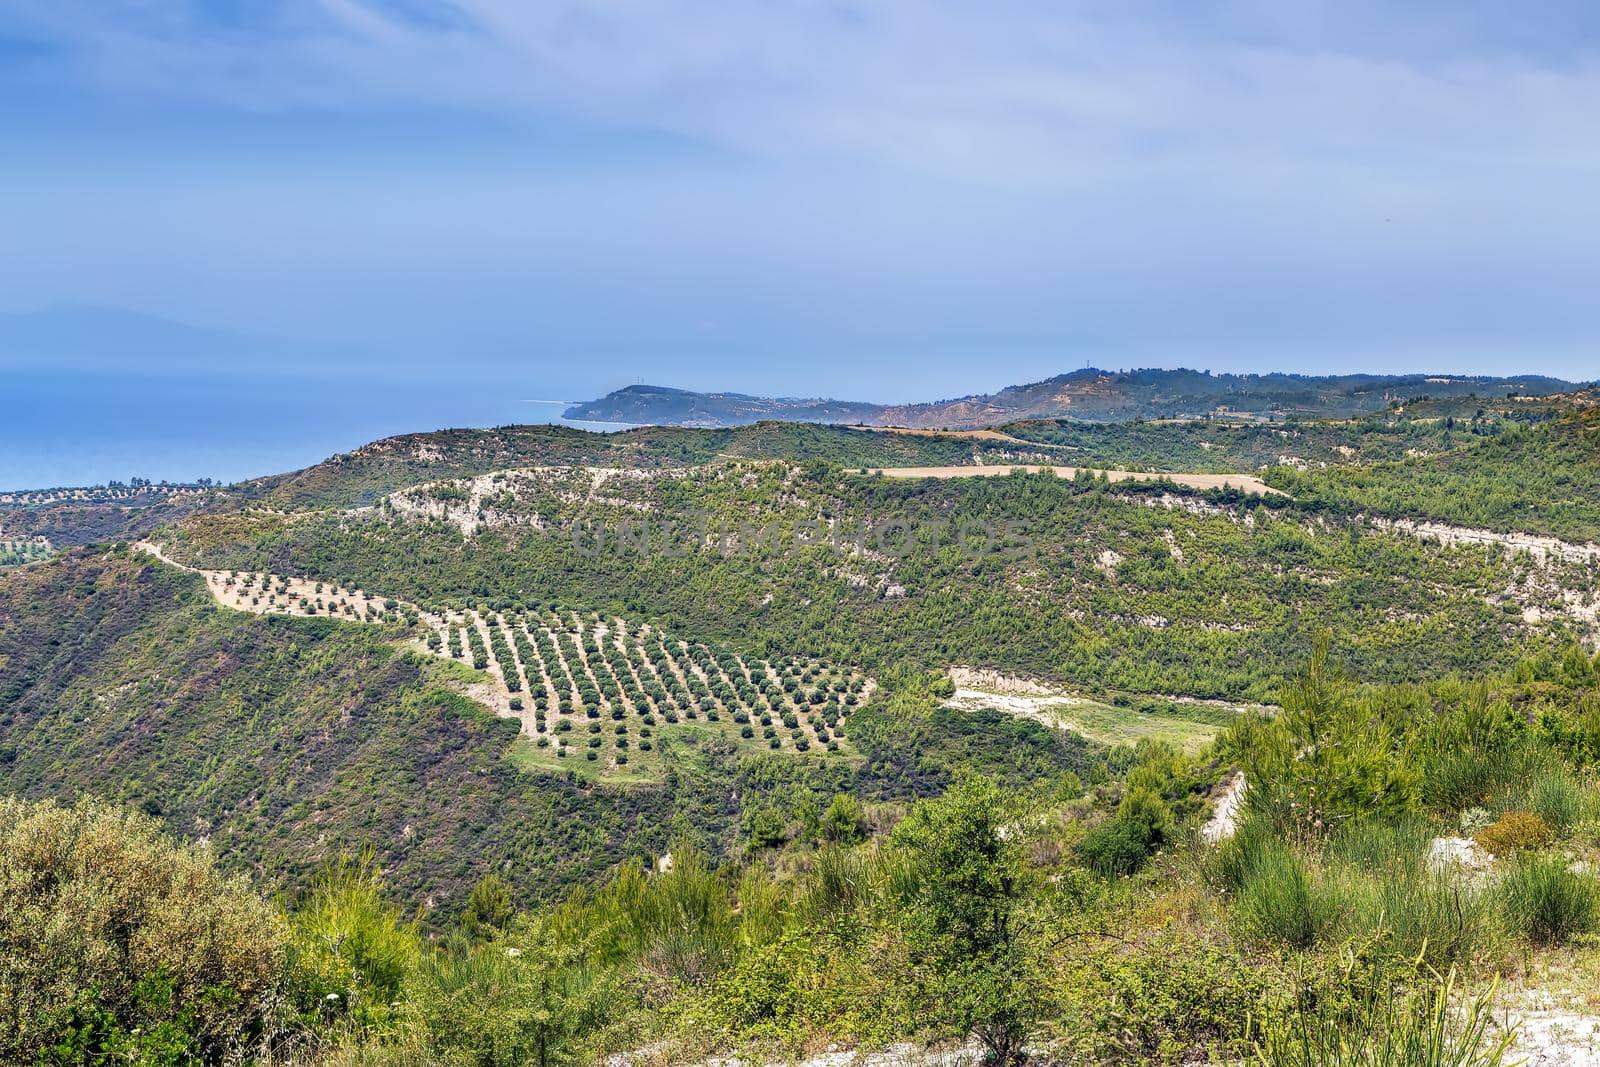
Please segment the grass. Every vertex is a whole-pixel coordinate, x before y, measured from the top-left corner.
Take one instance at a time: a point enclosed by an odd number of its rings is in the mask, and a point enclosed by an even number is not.
[[[1391,820],[1367,819],[1343,828],[1319,850],[1296,847],[1276,837],[1257,819],[1247,819],[1233,839],[1226,843],[1212,862],[1214,876],[1235,894],[1234,911],[1242,933],[1250,939],[1302,950],[1344,942],[1366,943],[1372,952],[1426,962],[1440,969],[1463,964],[1496,947],[1500,927],[1492,894],[1447,873],[1429,872],[1423,860],[1433,829],[1420,818]]]
[[[1210,723],[1085,700],[1067,704],[1046,706],[1042,712],[1089,740],[1113,747],[1120,745],[1133,746],[1142,740],[1158,740],[1168,742],[1190,756],[1199,753],[1221,733],[1221,728]]]
[[[1308,949],[1331,934],[1340,916],[1340,898],[1331,885],[1324,883],[1298,850],[1275,837],[1260,831],[1236,835],[1234,842],[1234,878],[1239,882],[1236,911],[1245,934],[1251,938],[1275,942],[1296,949]]]
[[[1570,775],[1559,771],[1542,774],[1534,780],[1529,795],[1530,807],[1558,837],[1566,837],[1583,816],[1586,798],[1582,789]]]
[[[1564,942],[1579,934],[1592,931],[1600,918],[1600,890],[1593,877],[1570,870],[1564,857],[1552,854],[1517,856],[1499,885],[1507,927],[1537,945],[1549,945]]]
[[[1454,971],[1410,996],[1374,986],[1358,996],[1353,1004],[1342,1003],[1339,998],[1318,998],[1267,1022],[1250,1061],[1256,1067],[1498,1067],[1503,1064],[1514,1035],[1509,1032],[1495,1033],[1490,1007],[1493,987],[1464,1004],[1454,1001]]]

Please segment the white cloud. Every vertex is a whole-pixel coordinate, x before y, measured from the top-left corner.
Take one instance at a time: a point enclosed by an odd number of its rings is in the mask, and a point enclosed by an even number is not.
[[[370,0],[286,0],[266,22],[243,25],[205,18],[196,7],[129,1],[55,0],[48,6],[0,1],[0,18],[62,43],[69,54],[46,75],[92,82],[108,91],[257,109],[307,107],[352,110],[399,102],[560,116],[625,127],[661,130],[767,158],[863,158],[968,177],[1053,183],[1132,175],[1151,168],[1256,177],[1266,183],[1315,171],[1407,175],[1516,160],[1522,166],[1594,167],[1599,151],[1600,71],[1589,54],[1495,51],[1482,46],[1472,11],[1437,11],[1431,23],[1342,20],[1321,4],[1238,6],[1198,23],[1185,7],[1125,9],[1110,17],[1093,4],[955,3],[891,0],[860,6],[797,0],[702,5],[648,0],[534,3],[523,0],[456,0],[425,20]]]

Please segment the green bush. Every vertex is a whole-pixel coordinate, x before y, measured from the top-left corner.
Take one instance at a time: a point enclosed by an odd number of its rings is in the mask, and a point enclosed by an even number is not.
[[[443,1063],[491,1067],[550,1067],[588,1059],[589,1043],[604,1030],[619,996],[613,970],[597,965],[585,943],[541,924],[517,927],[500,940],[468,950],[441,953],[425,958],[419,970],[411,1009],[433,1051],[443,1054]]]
[[[1002,1066],[1018,1059],[1038,1006],[1019,935],[1023,859],[1020,848],[1001,831],[1007,816],[1003,795],[993,783],[977,778],[963,780],[939,799],[919,801],[890,837],[901,864],[893,881],[906,941],[914,959],[927,962],[915,1000],[927,1023],[976,1038],[984,1044],[990,1062]]]
[[[1271,976],[1255,961],[1191,935],[1167,931],[1144,943],[1118,947],[1094,954],[1082,967],[1069,970],[1066,983],[1066,1031],[1076,1062],[1198,1063],[1218,1059],[1236,1059],[1247,1052],[1251,1020],[1259,1017],[1271,994]]]
[[[1569,871],[1565,858],[1553,855],[1517,855],[1499,885],[1508,929],[1540,945],[1559,943],[1594,929],[1600,913],[1600,903],[1595,882],[1590,876]]]
[[[386,1029],[397,1016],[403,983],[415,967],[422,948],[416,925],[403,919],[399,910],[384,899],[382,879],[370,852],[356,859],[342,858],[328,864],[316,878],[309,896],[293,914],[293,960],[307,997],[330,1005],[329,1010],[359,1028]]]
[[[1148,827],[1140,822],[1115,817],[1088,831],[1075,845],[1075,851],[1082,862],[1092,870],[1106,877],[1128,876],[1140,869],[1156,846],[1149,835]]]
[[[89,800],[72,809],[5,798],[0,801],[0,1017],[0,1062],[214,1062],[262,1038],[284,987],[285,941],[283,926],[271,908],[240,881],[217,874],[207,851],[173,844],[149,818]]]
[[[851,844],[861,840],[865,835],[865,824],[858,801],[850,794],[840,793],[835,795],[821,819],[820,829],[824,837],[836,843]]]

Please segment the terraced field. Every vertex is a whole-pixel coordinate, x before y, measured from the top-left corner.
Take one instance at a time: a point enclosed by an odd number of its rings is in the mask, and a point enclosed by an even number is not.
[[[203,576],[214,597],[227,607],[259,614],[330,618],[351,623],[390,625],[417,651],[471,668],[458,673],[470,695],[500,716],[519,719],[527,742],[519,758],[533,766],[583,769],[611,778],[649,780],[664,772],[663,734],[708,737],[759,750],[817,757],[846,752],[847,719],[873,693],[874,683],[860,672],[808,658],[748,659],[722,647],[676,639],[650,626],[545,605],[498,612],[485,608],[434,610],[339,584],[264,572],[201,570],[174,561],[157,545],[142,541],[138,547],[170,564]]]
[[[1255,476],[1240,474],[1196,474],[1165,472],[1147,472],[1030,464],[997,464],[993,465],[971,465],[869,468],[865,473],[905,479],[930,478],[1003,477],[1017,471],[1033,474],[1049,471],[1062,478],[1075,479],[1080,473],[1103,478],[1112,483],[1127,481],[1165,481],[1197,490],[1233,489],[1247,494],[1268,495],[1286,495]]]
[[[460,611],[423,615],[428,652],[470,665],[490,680],[475,687],[473,695],[505,715],[520,719],[532,745],[527,758],[540,763],[578,758],[604,772],[634,776],[655,768],[661,732],[692,725],[744,745],[791,753],[839,753],[844,749],[848,715],[872,693],[872,683],[860,673],[808,659],[753,660],[715,646],[674,639],[649,626],[550,608],[506,612]]]

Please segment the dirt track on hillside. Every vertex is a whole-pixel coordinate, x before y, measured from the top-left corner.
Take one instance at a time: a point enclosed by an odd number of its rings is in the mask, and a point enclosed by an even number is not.
[[[1072,479],[1082,472],[1106,477],[1110,482],[1163,480],[1198,490],[1233,488],[1242,492],[1263,495],[1286,495],[1253,476],[1237,474],[1192,474],[1161,472],[1138,472],[1115,470],[1103,470],[1065,466],[1020,465],[950,466],[868,468],[863,472],[898,478],[947,478],[1004,476],[1016,471],[1031,473],[1054,471],[1058,477]]]

